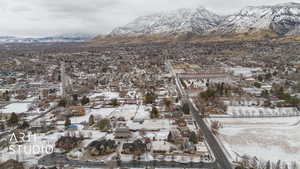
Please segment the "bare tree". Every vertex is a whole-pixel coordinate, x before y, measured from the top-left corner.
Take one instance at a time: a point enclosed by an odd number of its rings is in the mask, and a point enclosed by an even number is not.
[[[291,169],[299,169],[299,167],[297,163],[298,162],[292,161],[291,164]]]

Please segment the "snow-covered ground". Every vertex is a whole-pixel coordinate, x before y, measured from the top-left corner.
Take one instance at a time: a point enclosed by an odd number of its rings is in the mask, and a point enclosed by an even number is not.
[[[13,113],[13,112],[17,114],[26,112],[28,110],[30,103],[13,103],[11,104],[10,104],[6,106],[2,109],[3,113]]]
[[[102,118],[109,118],[114,116],[115,118],[124,117],[126,121],[133,120],[139,120],[150,119],[150,115],[149,111],[152,109],[150,107],[142,105],[138,106],[139,105],[129,105],[125,104],[115,108],[110,108],[90,109],[86,109],[86,113],[84,116],[74,117],[71,118],[71,122],[74,123],[80,123],[84,121],[86,121],[87,122],[90,116],[91,115],[92,115],[97,118],[97,117]]]
[[[119,97],[119,93],[118,92],[114,92],[106,91],[105,92],[97,93],[95,93],[89,96],[91,99],[94,99],[98,97],[104,97],[109,100],[112,99],[118,98]]]
[[[134,118],[134,120],[143,120],[150,119],[150,115],[151,107],[143,105],[141,105],[137,108],[137,112]]]
[[[149,120],[145,120],[142,124],[137,122],[129,121],[127,123],[128,127],[133,130],[145,129],[152,130],[161,130],[166,129],[166,130],[170,129],[175,126],[172,126],[172,121],[168,119],[151,119]]]
[[[227,68],[227,71],[233,72],[234,76],[240,76],[242,75],[244,77],[249,77],[253,76],[254,73],[252,72],[261,71],[261,68],[256,68],[240,67],[230,67],[232,68]]]
[[[11,135],[9,139],[10,139],[11,147],[9,152],[7,148],[0,150],[0,158],[3,162],[9,159],[18,159],[21,161],[26,161],[26,163],[32,164],[36,164],[38,159],[42,156],[47,154],[47,153],[52,151],[51,146],[53,148],[55,144],[55,141],[65,133],[54,133],[50,135],[42,134],[38,134],[31,137],[30,136],[30,140],[26,141],[25,143],[20,145],[14,144],[15,138]],[[46,148],[48,148],[48,151],[45,151]]]
[[[120,106],[116,111],[112,112],[112,114],[110,114],[110,117],[114,117],[113,116],[117,118],[121,117],[125,118],[126,121],[130,120],[134,118],[136,114],[138,106],[136,105],[122,105],[124,106]]]
[[[100,118],[104,118],[109,117],[109,115],[113,112],[117,110],[117,108],[103,108],[99,109],[92,109],[88,110],[87,108],[86,113],[84,116],[72,117],[71,118],[71,122],[74,123],[80,123],[85,121],[88,122],[90,115],[92,115],[97,118],[99,117]]]
[[[219,136],[225,146],[229,151],[232,157],[241,156],[246,154],[253,157],[254,156],[264,160],[270,160],[275,162],[278,160],[285,161],[289,163],[293,161],[300,163],[300,117],[289,117],[289,118],[247,119],[216,119],[223,123],[223,127],[220,131],[220,135]]]
[[[225,128],[248,127],[278,127],[295,125],[300,121],[300,117],[279,117],[281,118],[275,117],[270,117],[268,118],[214,118],[212,119],[221,122],[222,126]]]
[[[62,136],[66,135],[67,131],[65,132],[58,132],[46,134],[37,134],[30,137],[31,139],[20,145],[20,150],[16,145],[11,148],[15,151],[9,151],[9,153],[7,147],[2,150],[0,150],[0,162],[5,161],[9,159],[17,159],[17,158],[21,161],[26,161],[26,163],[31,164],[36,164],[38,159],[43,156],[52,151],[49,148],[49,151],[47,152],[41,149],[49,147],[50,148],[55,148],[55,142]],[[98,130],[80,130],[80,131],[83,135],[87,137],[89,136],[91,138],[83,140],[82,145],[84,147],[85,147],[93,141],[102,137],[106,136],[106,133],[102,132]],[[14,139],[11,135],[10,138],[12,144],[14,140]],[[79,135],[79,131],[76,132],[76,134]],[[57,149],[52,150],[57,152]],[[78,127],[82,129],[82,126]]]

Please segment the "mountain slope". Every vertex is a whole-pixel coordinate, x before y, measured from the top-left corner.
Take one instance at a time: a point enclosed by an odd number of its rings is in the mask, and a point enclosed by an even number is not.
[[[285,3],[271,6],[250,6],[245,8],[241,10],[237,13],[229,16],[225,18],[223,22],[216,28],[214,30],[215,32],[220,33],[235,33],[254,32],[263,30],[267,30],[272,31],[280,35],[292,35],[299,34],[300,26],[300,3]]]
[[[240,10],[239,12],[225,17],[223,16],[219,16],[201,7],[194,9],[181,9],[165,13],[161,13],[139,17],[132,22],[122,27],[115,28],[108,36],[99,36],[91,41],[95,44],[138,43],[159,42],[164,42],[168,43],[173,42],[184,42],[223,41],[268,40],[276,40],[280,41],[284,39],[293,40],[300,39],[300,17],[300,3],[284,3],[282,4],[263,6],[249,6]]]
[[[186,32],[203,33],[219,24],[223,18],[201,7],[194,9],[181,9],[165,13],[159,13],[151,15],[139,17],[132,22],[122,27],[117,28],[112,31],[111,36],[120,36],[125,35],[134,36],[146,34],[157,34],[166,33],[168,34],[173,33]]]

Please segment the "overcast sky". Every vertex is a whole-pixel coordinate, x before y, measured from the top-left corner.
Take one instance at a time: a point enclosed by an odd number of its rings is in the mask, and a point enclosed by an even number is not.
[[[31,37],[34,36],[51,36],[55,35],[79,33],[96,34],[105,34],[110,32],[114,27],[121,26],[131,21],[136,17],[162,11],[167,11],[182,8],[194,8],[198,6],[202,6],[218,14],[224,14],[222,15],[233,13],[246,6],[251,5],[268,5],[289,2],[288,0],[0,0],[0,36],[8,35],[15,36]],[[293,2],[300,2],[300,0],[294,0]]]

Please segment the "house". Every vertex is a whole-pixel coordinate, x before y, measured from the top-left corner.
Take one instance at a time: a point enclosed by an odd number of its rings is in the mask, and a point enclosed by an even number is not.
[[[189,153],[193,153],[197,150],[195,146],[186,138],[184,142],[182,144],[182,148],[184,152]]]
[[[70,110],[72,115],[75,116],[84,116],[85,114],[85,110],[83,106],[72,106],[68,109]]]
[[[200,142],[194,146],[196,146],[196,151],[202,154],[204,154],[208,153],[208,151],[207,147],[204,142]]]
[[[81,143],[82,139],[75,137],[65,136],[60,137],[56,142],[55,145],[56,148],[63,149],[69,151],[76,147]]]
[[[182,137],[189,137],[191,133],[190,129],[187,127],[182,127],[179,129]]]
[[[69,117],[71,115],[71,111],[70,113],[69,109],[66,109],[61,107],[56,109],[51,113],[55,115],[56,120],[61,121],[65,121],[66,117]]]
[[[29,131],[31,131],[33,133],[47,133],[47,132],[55,129],[55,126],[51,124],[49,125],[48,123],[48,126],[46,121],[39,121],[41,122],[36,121],[36,122],[31,123],[31,125],[29,129]]]
[[[122,149],[122,153],[125,154],[138,154],[140,155],[146,152],[147,146],[147,144],[142,142],[141,140],[135,140],[134,142],[130,143],[124,143]]]
[[[264,89],[256,88],[242,88],[242,89],[244,92],[254,96],[261,96],[261,94],[263,90]]]
[[[49,125],[45,126],[44,125],[42,126],[33,126],[28,129],[30,131],[33,133],[46,133],[51,130],[53,130],[56,128],[52,126],[47,126]]]
[[[131,132],[128,127],[118,127],[120,128],[116,128],[115,133],[115,138],[118,139],[127,139],[131,137]]]
[[[265,90],[270,91],[272,89],[272,85],[262,85],[261,88]]]
[[[174,129],[170,131],[168,135],[168,139],[167,137],[168,142],[171,142],[175,144],[183,144],[181,143],[185,140],[184,139],[181,134],[179,130],[178,129]]]
[[[180,127],[186,127],[187,126],[187,122],[183,119],[180,119],[176,120],[177,125]]]
[[[194,123],[193,117],[190,115],[187,115],[183,116],[183,117],[188,124],[193,125]]]
[[[72,125],[74,124],[70,125],[66,128],[70,131],[74,131],[78,130],[78,126],[76,125]]]
[[[49,94],[49,89],[45,88],[40,88],[39,91],[39,99],[41,99],[42,100],[47,98]]]
[[[153,142],[152,143],[152,153],[155,154],[165,154],[170,152],[171,148],[171,144],[165,141],[155,141]]]

